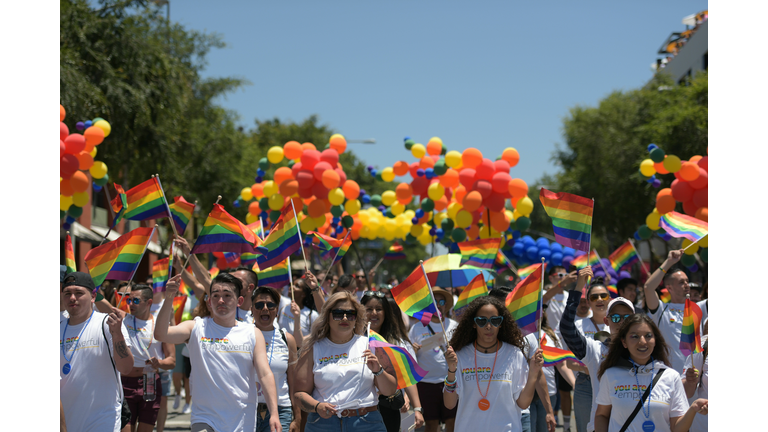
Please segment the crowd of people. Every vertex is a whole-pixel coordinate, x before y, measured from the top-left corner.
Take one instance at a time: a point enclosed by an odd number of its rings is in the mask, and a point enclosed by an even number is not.
[[[204,266],[191,255],[192,272],[179,267],[161,292],[144,283],[97,286],[86,272],[61,274],[60,367],[61,431],[163,431],[168,397],[174,396],[174,409],[178,409],[184,392],[184,411],[191,414],[191,431],[401,431],[402,418],[413,409],[413,427],[428,431],[469,431],[479,426],[489,431],[555,431],[558,411],[562,411],[563,431],[706,431],[708,405],[707,310],[706,289],[691,286],[685,270],[676,266],[683,252],[675,249],[641,287],[635,279],[623,279],[616,284],[619,297],[612,298],[607,281],[593,275],[591,267],[570,271],[557,265],[548,268],[541,327],[547,345],[571,351],[578,360],[545,367],[540,334],[524,334],[504,304],[513,287],[498,286],[472,302],[458,315],[452,310],[460,290],[456,287],[431,287],[438,312],[427,325],[403,313],[389,291],[398,279],[372,290],[362,269],[351,275],[314,274],[307,270],[282,291],[259,284],[258,274],[246,266],[221,272],[212,279]],[[398,389],[396,367],[383,350],[369,348],[367,327],[410,354],[427,374],[415,385]],[[701,298],[703,352],[685,356],[679,348],[686,297],[694,298],[695,287]],[[192,319],[176,323],[172,307],[182,281],[192,288],[198,300]],[[116,308],[122,296],[127,296],[130,313]],[[659,288],[662,283],[671,299],[660,302]],[[189,246],[180,238],[177,248],[189,255]]]

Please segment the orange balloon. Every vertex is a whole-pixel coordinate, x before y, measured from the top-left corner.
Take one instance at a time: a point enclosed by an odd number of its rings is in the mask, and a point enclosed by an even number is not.
[[[699,176],[699,168],[696,163],[688,162],[684,162],[681,167],[680,172],[680,178],[688,182],[696,180]]]
[[[263,184],[259,183],[256,183],[252,185],[251,190],[252,195],[256,198],[260,198],[264,197],[263,188]]]
[[[490,224],[493,229],[499,232],[505,232],[509,227],[510,222],[507,216],[503,210],[499,212],[490,212]]]
[[[698,163],[699,160],[703,158],[702,157],[701,155],[694,155],[696,156],[692,156],[689,160],[689,162],[694,163]]]
[[[701,207],[696,211],[695,216],[698,219],[703,221],[708,222],[708,208],[706,207]]]
[[[517,178],[513,179],[509,182],[508,191],[513,197],[518,198],[528,195],[528,186],[526,182],[521,179]]]
[[[60,183],[60,194],[66,196],[71,196],[75,193],[74,192],[70,183],[70,179],[63,179]]]
[[[469,148],[464,150],[462,154],[462,163],[463,167],[468,168],[474,169],[482,163],[483,159],[482,153],[477,149],[473,148]]]
[[[290,141],[285,144],[283,149],[285,157],[291,160],[299,159],[303,150],[301,144],[296,141]]]
[[[394,172],[396,176],[403,176],[407,174],[409,170],[409,165],[407,162],[403,161],[397,161],[393,166],[393,172]]]
[[[448,201],[446,197],[442,196],[441,198],[436,201],[434,201],[434,210],[437,211],[442,211],[446,209],[448,205]]]
[[[93,157],[87,152],[83,151],[75,155],[79,162],[79,170],[87,170],[94,164]]]
[[[286,200],[286,205],[290,199],[291,202],[292,201],[297,213],[303,209],[302,199],[299,197],[290,197],[290,198]]]
[[[292,197],[293,195],[298,193],[298,181],[292,179],[288,179],[290,180],[285,181],[279,185],[279,193],[284,197]]]
[[[475,210],[479,209],[482,204],[483,199],[481,194],[477,191],[471,191],[465,196],[462,202],[464,209],[470,212],[474,212]]]
[[[467,235],[467,239],[465,240],[474,240],[478,238],[479,234],[479,227],[477,224],[473,224],[468,228],[466,229]]]
[[[454,190],[453,197],[455,201],[461,204],[466,196],[467,194],[466,188],[462,185],[460,185]]]
[[[84,172],[80,171],[76,171],[70,179],[70,184],[74,192],[77,193],[85,192],[88,188],[90,182],[89,181],[88,177]]]
[[[439,177],[440,183],[445,187],[454,188],[459,185],[459,172],[453,169],[448,169],[445,174]]]
[[[313,218],[319,217],[325,214],[327,210],[323,200],[317,199],[308,204],[308,215]]]
[[[410,204],[413,199],[413,196],[410,196],[406,198],[397,198],[398,202],[404,205],[406,205]]]
[[[329,145],[330,148],[336,150],[338,154],[343,154],[347,146],[347,143],[344,137],[340,135],[334,135],[330,138]]]
[[[64,107],[60,104],[60,122],[64,122],[63,121],[66,115],[66,111]]]
[[[254,201],[249,204],[248,210],[249,214],[251,214],[255,216],[259,216],[261,209],[260,211],[259,203],[258,201]]]
[[[411,186],[407,183],[400,183],[396,188],[395,190],[396,196],[399,200],[402,199],[407,199],[412,197],[412,190]]]
[[[101,144],[104,139],[104,131],[100,127],[96,126],[92,126],[84,131],[83,136],[85,137],[86,143],[92,146]]]
[[[293,179],[293,174],[291,168],[285,167],[280,167],[276,169],[273,177],[274,179],[274,183],[278,185],[282,184],[285,180]]]
[[[335,171],[331,170],[327,170],[322,173],[321,179],[324,186],[328,189],[332,189],[336,188],[339,184],[340,180],[340,175]]]
[[[360,192],[360,188],[357,182],[353,180],[348,179],[342,186],[342,191],[344,192],[345,198],[350,200],[358,198]]]
[[[674,211],[676,204],[676,200],[672,196],[670,191],[670,194],[661,196],[657,198],[656,204],[656,208],[659,214],[662,215]]]
[[[656,199],[657,201],[663,196],[667,195],[672,196],[672,189],[670,188],[662,188],[657,194]]]
[[[300,145],[303,151],[310,150],[317,150],[314,144],[313,144],[309,142],[306,142]]]
[[[420,160],[419,165],[420,169],[425,169],[434,167],[435,162],[431,157],[427,156],[425,156]]]
[[[520,156],[517,150],[513,148],[508,148],[503,151],[501,158],[510,164],[510,168],[516,166],[519,161]]]
[[[442,145],[440,142],[436,141],[429,141],[426,147],[427,154],[432,155],[440,155],[442,151]]]
[[[669,171],[664,167],[663,162],[655,163],[653,164],[654,168],[658,174],[669,174]],[[666,159],[666,154],[665,157]]]

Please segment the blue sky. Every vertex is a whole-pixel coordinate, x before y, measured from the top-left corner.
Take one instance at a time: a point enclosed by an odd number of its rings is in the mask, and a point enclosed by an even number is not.
[[[352,144],[348,146],[366,163],[383,168],[398,160],[415,161],[402,144],[406,135],[425,145],[431,136],[439,136],[449,150],[478,149],[493,160],[507,147],[516,147],[522,158],[510,174],[531,184],[543,174],[558,171],[549,159],[557,143],[562,143],[562,120],[575,105],[593,106],[610,92],[640,87],[652,77],[651,65],[659,48],[671,32],[684,30],[682,17],[707,9],[708,1],[560,2],[556,8],[543,2],[486,1],[482,2],[429,1],[341,2],[171,1],[171,19],[189,28],[221,34],[228,47],[210,52],[206,76],[241,76],[253,84],[218,101],[239,114],[242,127],[253,128],[255,119],[279,118],[284,121],[300,121],[312,114],[350,140],[375,138],[376,145]]]

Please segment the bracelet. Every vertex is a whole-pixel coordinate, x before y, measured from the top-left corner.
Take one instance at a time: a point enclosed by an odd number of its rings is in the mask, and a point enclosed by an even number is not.
[[[384,372],[383,367],[382,368],[380,364],[380,370],[377,372],[373,372],[374,377],[378,377],[380,375]]]
[[[457,376],[456,378],[455,376],[453,381],[448,381],[448,378],[447,375],[444,381],[445,385],[450,386],[455,386],[457,381]]]
[[[668,272],[663,269],[663,266],[660,266],[659,269],[666,275],[667,273]]]
[[[452,387],[444,386],[444,392],[449,393],[455,393],[456,389],[455,385],[454,387]]]
[[[458,370],[450,371],[448,368],[448,373],[454,373],[454,375],[457,371]]]
[[[319,407],[320,402],[318,402],[315,407],[314,409],[315,413],[318,413],[319,414],[317,410],[318,405]]]

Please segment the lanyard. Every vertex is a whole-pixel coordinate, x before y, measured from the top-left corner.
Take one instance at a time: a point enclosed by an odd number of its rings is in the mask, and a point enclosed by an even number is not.
[[[647,420],[650,416],[651,412],[650,410],[651,396],[653,384],[653,378],[654,368],[653,359],[651,356],[651,366],[652,364],[651,373],[651,378],[649,386],[650,386],[648,397],[648,403],[642,406],[644,416]],[[640,388],[638,376],[639,365],[635,364],[633,360],[630,357],[630,361],[635,367],[635,375],[638,392],[640,391]],[[646,411],[646,405],[647,407],[647,414]]]
[[[495,364],[497,359],[498,351],[500,350],[500,346],[498,346],[498,340],[497,342],[497,348],[495,352],[494,361],[491,372],[489,378],[485,394],[484,396],[483,393],[480,389],[479,378],[477,372],[478,367],[477,366],[477,349],[474,350],[475,370],[476,383],[481,397],[481,404],[484,400],[487,404],[487,398],[489,391],[490,385],[493,375],[495,368]],[[480,407],[484,411],[488,409],[486,406],[486,408]]]
[[[62,335],[62,342],[61,346],[62,354],[66,362],[70,363],[73,358],[79,344],[79,341],[82,334],[87,327],[93,315],[93,310],[92,312],[79,334],[71,355],[69,359],[66,358],[65,349],[64,350],[66,332],[68,325],[70,319],[68,317],[65,327],[64,331]]]
[[[269,364],[271,366],[272,357],[274,350],[274,342],[275,332],[279,331],[273,327],[273,332],[270,345],[270,349]]]
[[[136,318],[137,317],[133,316],[133,323],[134,333],[135,333],[138,346],[143,350],[148,359],[150,358],[149,351],[148,353],[148,348],[151,347],[153,341],[154,323],[154,318],[150,313],[150,319],[153,323],[153,327],[152,331],[150,335],[150,342],[148,346],[144,347],[138,334],[144,332],[140,332],[136,324]]]

